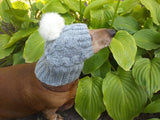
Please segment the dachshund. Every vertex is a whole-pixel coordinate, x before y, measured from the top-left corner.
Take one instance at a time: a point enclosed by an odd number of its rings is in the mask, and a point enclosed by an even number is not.
[[[20,118],[28,116],[34,114],[38,112],[43,112],[47,119],[52,120],[63,120],[63,119],[60,115],[56,114],[56,111],[60,109],[66,110],[73,106],[77,88],[78,84],[78,79],[72,82],[65,85],[59,86],[51,86],[41,82],[41,81],[37,79],[34,72],[36,64],[37,63],[30,63],[26,64],[20,64],[18,65],[1,68],[0,69],[0,119],[4,120],[6,118]],[[92,44],[94,53],[96,53],[102,49],[103,48],[108,46],[116,33],[116,31],[112,29],[96,29],[94,30],[89,30],[90,35],[92,40]]]

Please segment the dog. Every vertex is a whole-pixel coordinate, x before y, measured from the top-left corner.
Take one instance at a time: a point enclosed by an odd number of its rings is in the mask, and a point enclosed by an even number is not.
[[[2,120],[6,118],[8,119],[15,118],[20,118],[28,116],[34,114],[38,112],[43,112],[47,119],[52,120],[63,120],[63,119],[60,115],[55,112],[59,110],[59,109],[64,110],[71,108],[74,104],[74,100],[76,93],[77,88],[79,79],[67,84],[59,86],[54,86],[48,85],[40,81],[36,76],[34,72],[36,64],[37,63],[30,63],[26,64],[21,64],[13,66],[8,67],[0,68],[0,119]],[[112,29],[97,29],[93,30],[89,30],[90,35],[92,40],[92,44],[94,53],[96,53],[105,47],[107,47],[116,33],[116,31]]]

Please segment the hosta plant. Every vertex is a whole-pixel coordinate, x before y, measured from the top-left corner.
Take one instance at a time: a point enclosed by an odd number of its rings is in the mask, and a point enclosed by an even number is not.
[[[160,89],[160,49],[160,35],[159,26],[160,22],[158,10],[160,10],[160,3],[155,0],[132,0],[116,1],[117,0],[102,4],[104,5],[100,7],[95,7],[88,10],[86,7],[85,11],[90,11],[85,18],[90,20],[89,26],[92,28],[99,28],[104,27],[109,28],[113,28],[117,30],[115,37],[113,38],[109,47],[102,50],[91,58],[85,61],[83,70],[83,74],[90,74],[91,78],[87,77],[81,79],[78,88],[75,103],[76,101],[75,107],[78,112],[85,120],[94,120],[98,119],[102,112],[107,111],[111,118],[115,120],[132,120],[136,117],[141,113],[156,113],[160,112],[160,99],[159,95],[155,95]],[[99,0],[93,2],[92,1],[88,7],[93,5]],[[101,103],[103,98],[103,104]]]
[[[160,112],[160,95],[156,93],[160,90],[160,17],[159,13],[160,9],[160,4],[159,0],[122,0],[124,1],[116,0],[38,0],[35,2],[28,1],[28,3],[22,1],[12,2],[9,0],[2,0],[0,4],[0,14],[1,18],[0,27],[0,31],[4,34],[0,34],[0,63],[9,63],[13,65],[26,62],[27,63],[36,62],[43,54],[44,41],[38,33],[38,23],[42,14],[48,12],[56,12],[60,14],[64,17],[66,24],[70,24],[80,22],[86,23],[90,29],[107,28],[114,28],[117,32],[108,47],[103,49],[89,59],[84,62],[83,75],[87,76],[80,79],[75,100],[75,108],[79,114],[83,117],[84,120],[97,120],[103,111],[107,111],[111,118],[115,120],[132,120],[141,113],[155,113]],[[150,120],[158,120],[158,118],[154,118]]]

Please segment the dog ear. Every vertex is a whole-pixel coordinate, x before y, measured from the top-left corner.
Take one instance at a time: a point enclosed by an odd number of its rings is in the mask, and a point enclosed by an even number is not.
[[[52,41],[56,39],[60,36],[60,34],[62,31],[65,25],[65,20],[64,22],[63,16],[62,18],[59,14],[55,13],[51,12],[53,13],[47,13],[43,14],[39,24],[39,32],[42,37],[45,41]]]

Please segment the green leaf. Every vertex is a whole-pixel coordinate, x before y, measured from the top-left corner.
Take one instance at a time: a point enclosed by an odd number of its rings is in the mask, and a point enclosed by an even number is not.
[[[121,16],[117,16],[115,19],[113,26],[116,30],[124,30],[130,33],[130,34],[134,34],[136,32],[140,29],[140,27],[137,21],[134,17],[130,16],[125,17]]]
[[[155,50],[154,55],[155,53],[155,57],[159,57],[160,59],[160,49],[156,49],[158,50]]]
[[[10,10],[9,9],[8,5],[9,4],[10,7],[12,7],[10,0],[2,0],[0,3],[0,15],[4,22],[9,23],[11,19],[12,16],[7,13],[6,14],[6,10]],[[8,2],[8,4],[6,3]]]
[[[160,38],[159,40],[160,36],[160,33],[157,32],[153,30],[149,29],[143,29],[139,31],[134,34],[134,36],[137,46],[138,46],[142,48],[148,50],[156,49],[160,47]]]
[[[154,21],[150,18],[148,19],[144,22],[144,29],[149,29],[156,30],[157,29],[154,23],[152,22]]]
[[[160,4],[160,0],[156,0],[159,4]]]
[[[148,10],[144,7],[141,6],[143,5],[139,5],[137,6],[133,9],[133,10],[131,14],[134,18],[136,18],[137,21],[142,25],[144,25],[144,23],[150,15]]]
[[[138,84],[143,87],[146,91],[147,93],[149,98],[151,99],[153,95],[156,91],[160,89],[160,60],[159,58],[155,58],[151,60],[147,58],[140,58],[142,59],[138,59],[135,64],[133,68],[132,73],[137,83]]]
[[[116,72],[109,72],[103,82],[102,88],[103,92],[103,96],[104,96],[103,100],[107,110],[108,114],[115,120],[133,120],[133,118],[137,116],[143,109],[147,101],[147,98],[145,93],[143,89],[136,84],[132,76],[131,71],[129,71],[127,72],[121,69],[120,69]]]
[[[160,120],[160,119],[156,118],[151,118],[153,119],[146,119],[149,120]]]
[[[15,33],[13,35],[9,41],[5,46],[5,48],[9,48],[10,47],[17,42],[23,38],[27,37],[35,31],[37,30],[37,27],[34,28],[22,29]]]
[[[67,9],[61,4],[60,0],[47,0],[47,2],[45,6],[43,7],[42,11],[43,13],[50,12],[64,13],[68,12],[67,11]]]
[[[44,49],[44,41],[42,37],[40,35],[38,31],[37,31],[33,33],[32,33],[26,42],[24,50],[24,52],[23,57],[24,55],[25,60],[27,63],[31,63],[35,62],[43,55]]]
[[[12,3],[13,8],[16,9],[23,9],[24,10],[29,9],[29,7],[25,2],[21,1],[16,1]]]
[[[5,49],[4,46],[6,45],[10,38],[10,36],[6,34],[0,34],[0,59],[5,58],[5,57],[10,55],[13,51],[15,47],[16,46],[13,46],[9,48]]]
[[[125,31],[121,31],[117,32],[114,38],[113,38],[109,47],[111,51],[113,54],[113,56],[117,62],[123,69],[127,71],[130,70],[130,69],[134,63],[137,50],[136,44],[134,39],[132,35],[131,35]]]
[[[21,28],[21,25],[25,22],[37,22],[37,20],[35,20],[29,19],[28,12],[28,10],[18,9],[11,8],[10,10],[6,10],[7,13],[11,16],[12,16],[12,19],[10,20],[13,25],[18,28]]]
[[[36,6],[40,11],[44,6],[43,2],[39,1],[36,1]]]
[[[31,5],[30,12],[31,10],[30,18],[34,19],[35,17],[36,19],[37,13],[39,10],[37,7],[37,2],[35,2]]]
[[[150,11],[151,15],[152,18],[154,23],[158,25],[160,25],[160,13],[159,15],[160,8],[160,4],[156,1],[158,0],[140,0],[143,5]]]
[[[159,99],[160,99],[160,94],[154,94],[151,100],[151,101],[155,101]]]
[[[160,119],[156,118],[151,118],[153,119],[146,119],[149,120],[160,120]]]
[[[133,8],[139,4],[139,0],[124,0],[126,1],[121,1],[119,8],[121,8],[123,12],[122,13],[123,15],[127,13],[130,13],[133,9]]]
[[[102,28],[106,28],[108,26],[109,28],[109,20],[111,20],[113,16],[114,12],[114,8],[111,6],[106,7],[108,8],[103,8],[95,10],[91,10],[90,13],[90,27],[93,29]]]
[[[75,108],[78,113],[82,116],[84,120],[97,120],[101,114],[101,113],[105,111],[105,107],[103,103],[102,86],[102,79],[97,77],[93,78],[85,77],[79,81],[77,92],[75,100]]]
[[[104,62],[108,59],[109,53],[108,49],[106,48],[105,48],[101,50],[93,56],[85,61],[84,63],[83,72],[85,74],[87,74],[92,72],[99,68],[100,66],[104,64]]]
[[[23,50],[20,51],[20,52],[13,54],[13,65],[15,65],[25,63],[25,61],[23,57]]]
[[[152,102],[148,105],[147,106],[144,110],[144,113],[156,113],[160,112],[160,99],[157,100]]]
[[[80,12],[80,1],[78,0],[64,0],[64,3],[72,10],[76,12]]]
[[[72,24],[75,20],[74,16],[71,15],[67,13],[68,14],[64,14],[60,15],[64,18],[65,22],[65,24],[68,25]]]
[[[95,10],[101,8],[106,4],[110,4],[114,3],[114,0],[95,0],[97,1],[93,1],[92,3],[88,5],[84,11],[84,17],[86,18],[90,18],[90,12],[91,10]]]
[[[135,61],[139,60],[138,59],[143,57],[146,52],[147,51],[143,49],[138,47],[136,57]]]
[[[34,23],[38,23],[39,22],[39,20],[36,20],[39,19],[40,16],[41,14],[42,9],[44,7],[43,3],[37,0],[36,2],[32,3],[31,8],[30,8],[30,12],[31,14],[30,14],[30,18],[28,20],[26,19],[23,20],[27,22],[34,22]],[[37,18],[37,19],[36,18]]]
[[[98,77],[105,78],[106,74],[111,71],[111,63],[110,65],[109,60],[105,61],[105,62],[101,67],[96,70],[97,71],[92,72],[92,74],[94,77]]]
[[[7,13],[14,16],[13,13],[13,11],[15,15],[21,17],[23,17],[28,14],[28,10],[18,9],[11,8],[10,10],[6,10]]]
[[[4,47],[10,39],[10,36],[7,34],[0,34],[0,36],[1,48],[5,48]]]

